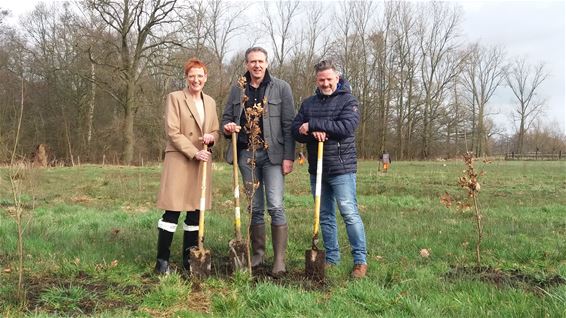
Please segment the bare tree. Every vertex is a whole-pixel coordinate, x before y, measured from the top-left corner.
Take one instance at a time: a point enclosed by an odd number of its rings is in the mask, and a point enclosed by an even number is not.
[[[216,63],[223,66],[227,53],[229,52],[230,44],[238,34],[244,32],[244,29],[249,25],[243,21],[243,14],[246,8],[247,7],[234,5],[222,0],[215,0],[210,2],[207,12],[207,18],[208,22],[207,27],[208,31],[207,44],[212,50],[216,58]]]
[[[472,122],[472,127],[474,134],[474,144],[476,157],[486,155],[488,151],[487,147],[487,136],[489,132],[486,128],[487,106],[488,102],[502,82],[505,76],[504,53],[502,48],[497,46],[489,48],[480,46],[479,44],[472,44],[469,49],[467,62],[463,69],[461,80],[465,91],[469,94],[470,106],[473,115]]]
[[[377,156],[386,151],[386,144],[389,137],[392,98],[394,97],[393,88],[395,83],[394,78],[394,65],[396,62],[392,43],[393,39],[393,27],[395,11],[389,6],[385,5],[383,16],[380,26],[380,30],[372,32],[369,38],[371,39],[371,47],[367,47],[364,40],[362,46],[363,51],[369,50],[373,55],[370,63],[366,63],[364,70],[366,80],[364,84],[365,90],[361,98],[366,101],[362,110],[362,127],[363,139],[362,149],[369,148],[363,144],[374,139],[378,142],[373,148],[378,151]],[[367,6],[360,9],[369,14],[378,8]],[[369,138],[367,132],[373,130],[377,132],[376,138]],[[376,129],[369,128],[372,122],[375,116]],[[370,154],[366,149],[365,158]],[[378,107],[370,107],[370,105],[375,105]]]
[[[354,19],[355,11],[348,1],[341,1],[338,10],[334,15],[332,19],[334,22],[334,33],[335,37],[331,49],[329,53],[333,56],[342,67],[342,73],[349,75],[351,73],[349,67],[354,60],[351,48],[355,46],[358,39],[355,35],[355,27],[349,22]]]
[[[87,82],[76,75],[77,63],[80,54],[76,47],[76,32],[74,32],[74,13],[69,9],[69,5],[57,3],[48,8],[41,2],[29,15],[23,19],[24,23],[22,28],[27,39],[26,44],[30,54],[29,64],[32,65],[30,71],[32,75],[31,79],[35,84],[32,100],[36,98],[41,101],[39,105],[35,102],[30,103],[29,114],[39,119],[34,130],[29,129],[33,126],[29,123],[25,132],[34,135],[35,142],[48,143],[56,153],[66,154],[67,158],[71,163],[78,147],[78,143],[83,131],[79,118],[81,112],[83,108]]]
[[[524,149],[524,143],[525,133],[528,131],[532,124],[544,110],[545,101],[538,96],[538,92],[542,84],[547,79],[548,75],[544,69],[544,64],[528,65],[525,58],[515,59],[506,75],[506,80],[516,100],[516,106],[513,112],[513,121],[518,124],[517,153],[523,153]]]
[[[458,30],[460,15],[457,7],[441,2],[426,3],[421,13],[431,19],[421,19],[420,32],[420,51],[422,57],[420,68],[420,74],[423,91],[422,124],[422,141],[421,158],[426,159],[430,157],[436,129],[436,122],[437,116],[443,104],[445,95],[450,83],[459,72],[463,60],[456,50],[459,44],[456,42],[459,35]]]
[[[210,2],[207,11],[207,33],[206,42],[215,57],[213,65],[217,82],[216,89],[211,95],[218,100],[222,100],[228,88],[230,82],[231,76],[226,76],[225,71],[224,64],[230,49],[230,45],[237,36],[244,32],[248,25],[243,19],[243,14],[246,8],[243,6],[220,0],[215,0]],[[218,107],[222,107],[221,103],[218,103]]]
[[[278,0],[275,4],[275,13],[272,13],[272,2],[264,2],[263,12],[264,14],[263,27],[266,29],[271,41],[274,51],[274,66],[277,71],[278,76],[284,78],[283,73],[283,66],[293,46],[293,39],[291,38],[295,31],[292,27],[296,17],[299,13],[300,2],[295,0],[288,1],[282,0]]]
[[[392,72],[394,76],[393,81],[396,83],[394,92],[396,96],[393,97],[394,102],[395,124],[397,147],[396,152],[399,159],[403,159],[411,157],[410,151],[415,133],[416,116],[416,112],[420,99],[417,81],[417,67],[420,63],[421,56],[419,53],[417,31],[417,27],[419,23],[418,19],[422,18],[417,15],[413,5],[409,2],[386,2],[386,9],[394,12],[393,18],[392,35],[391,43],[395,62],[395,68]]]
[[[324,19],[329,17],[326,9],[316,2],[303,4],[305,10],[299,18],[305,23],[297,36],[297,43],[293,48],[291,54],[291,58],[286,67],[289,71],[289,75],[287,79],[293,89],[295,103],[298,107],[303,98],[312,95],[315,85],[315,79],[313,66],[320,59],[326,56],[329,48],[330,36],[328,30],[324,28]]]
[[[375,3],[369,2],[358,2],[353,5],[354,19],[349,22],[355,26],[355,40],[349,51],[356,57],[348,62],[349,73],[347,75],[353,84],[353,92],[361,100],[360,117],[360,125],[358,142],[360,156],[365,158],[376,152],[383,152],[387,136],[390,99],[391,70],[391,58],[390,31],[391,21],[389,11],[385,11],[381,24],[371,18],[376,16],[371,13],[378,9]]]
[[[206,48],[206,39],[209,32],[207,24],[207,2],[204,0],[189,1],[188,8],[182,18],[183,22],[182,34],[184,39],[181,42],[183,47],[187,48],[190,52],[196,56],[202,56]]]
[[[381,148],[375,145],[382,143],[383,129],[383,107],[386,102],[384,96],[388,80],[386,75],[387,47],[387,34],[378,29],[377,21],[373,19],[375,15],[370,14],[378,9],[374,2],[355,2],[351,3],[344,1],[339,3],[339,8],[333,17],[335,38],[331,45],[329,52],[330,57],[334,59],[340,67],[341,76],[349,81],[351,85],[352,93],[360,100],[360,127],[357,140],[360,157],[366,157],[375,149]],[[377,124],[374,130],[367,129],[373,124]]]
[[[159,54],[166,45],[175,43],[172,28],[166,28],[178,21],[173,18],[176,0],[147,0],[143,1],[123,0],[110,0],[106,1],[86,0],[86,7],[95,12],[105,21],[111,32],[115,37],[117,41],[105,41],[108,52],[105,60],[91,58],[97,64],[106,66],[113,70],[117,82],[105,83],[105,89],[122,107],[124,112],[122,129],[123,139],[122,162],[129,165],[133,158],[135,138],[134,131],[135,116],[139,106],[137,99],[139,82],[145,72],[148,65],[154,56]]]

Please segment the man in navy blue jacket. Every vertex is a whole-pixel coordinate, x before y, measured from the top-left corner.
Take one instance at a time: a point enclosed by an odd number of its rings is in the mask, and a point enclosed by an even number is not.
[[[355,131],[359,123],[359,104],[357,100],[351,93],[351,89],[348,82],[340,77],[332,61],[324,60],[315,65],[317,90],[315,94],[304,101],[292,125],[293,136],[298,142],[307,144],[311,190],[315,194],[316,175],[317,145],[318,141],[324,141],[321,199],[320,222],[326,255],[326,264],[335,266],[340,260],[340,255],[337,232],[336,215],[336,203],[345,223],[354,263],[352,274],[353,278],[361,278],[366,275],[367,267],[367,254],[364,224],[359,214],[356,196],[356,183],[357,161],[355,141]]]

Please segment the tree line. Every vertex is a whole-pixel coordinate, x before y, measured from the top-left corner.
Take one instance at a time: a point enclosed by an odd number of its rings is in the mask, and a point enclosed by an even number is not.
[[[539,90],[549,75],[543,64],[532,63],[524,57],[508,56],[504,47],[464,42],[462,35],[462,8],[455,3],[443,2],[368,1],[316,2],[287,1],[259,2],[164,0],[81,0],[73,2],[41,3],[14,25],[7,23],[8,11],[0,9],[0,162],[9,162],[15,143],[18,158],[28,158],[38,144],[46,144],[52,160],[74,165],[75,161],[132,164],[160,160],[165,144],[162,107],[165,94],[184,87],[182,65],[189,57],[198,57],[209,65],[209,78],[204,91],[216,99],[220,114],[230,87],[243,72],[244,49],[259,44],[269,51],[270,73],[291,83],[297,109],[302,99],[314,93],[314,64],[322,58],[333,59],[352,86],[353,94],[360,100],[361,122],[357,133],[358,151],[361,158],[376,158],[386,150],[396,159],[450,158],[471,150],[478,156],[507,152],[523,153],[543,148],[548,152],[566,150],[566,139],[555,129],[542,125],[539,120],[545,105]],[[490,101],[496,91],[506,86],[510,88],[515,102],[509,113],[518,128],[512,135],[506,135],[494,121]],[[221,158],[225,141],[219,140],[215,156]],[[21,133],[16,134],[22,104]]]

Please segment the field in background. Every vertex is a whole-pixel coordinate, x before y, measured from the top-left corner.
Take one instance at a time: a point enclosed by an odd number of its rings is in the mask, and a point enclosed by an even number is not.
[[[161,213],[154,205],[161,167],[84,166],[72,168],[53,168],[22,173],[20,180],[24,186],[21,196],[26,211],[25,250],[25,285],[27,296],[26,309],[20,309],[15,294],[17,278],[16,226],[12,217],[13,203],[7,168],[0,168],[0,316],[75,316],[80,315],[114,317],[132,316],[193,317],[197,314],[227,317],[275,316],[284,317],[487,317],[566,317],[566,162],[476,162],[476,169],[486,171],[480,178],[481,190],[479,200],[485,226],[482,265],[490,268],[489,275],[470,271],[475,262],[474,248],[476,235],[471,213],[445,208],[439,200],[446,191],[456,198],[466,194],[455,185],[465,167],[462,161],[412,162],[394,162],[388,173],[379,173],[376,162],[364,161],[358,165],[358,199],[368,238],[369,273],[367,279],[354,281],[349,278],[352,262],[342,220],[338,220],[343,263],[327,272],[326,284],[315,284],[303,278],[305,248],[309,249],[313,205],[305,166],[295,165],[295,171],[287,177],[285,202],[290,226],[288,276],[275,280],[261,273],[251,280],[246,274],[231,275],[228,266],[228,242],[233,236],[232,227],[233,215],[230,165],[215,164],[213,184],[213,210],[207,211],[205,247],[212,251],[214,275],[205,281],[186,280],[178,275],[160,278],[152,274],[156,250],[156,225]],[[171,262],[180,265],[182,232],[179,226],[173,242]],[[420,257],[420,249],[430,250],[430,257]],[[271,248],[268,252],[268,266],[272,260]],[[243,225],[247,225],[248,215],[244,213]]]

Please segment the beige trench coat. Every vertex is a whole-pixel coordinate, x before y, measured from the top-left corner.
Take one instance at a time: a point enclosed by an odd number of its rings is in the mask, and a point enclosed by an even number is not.
[[[206,133],[213,134],[216,141],[219,137],[219,123],[216,111],[216,103],[209,95],[202,94],[204,104],[205,116],[204,125],[201,126],[198,113],[193,100],[187,88],[183,90],[170,93],[167,97],[165,105],[165,129],[168,141],[165,151],[165,156],[157,201],[157,207],[164,210],[175,211],[193,211],[199,209],[201,191],[202,169],[201,161],[195,159],[196,153],[204,147],[200,139]],[[211,208],[211,180],[212,164],[210,160],[207,165],[206,204],[206,210]]]

